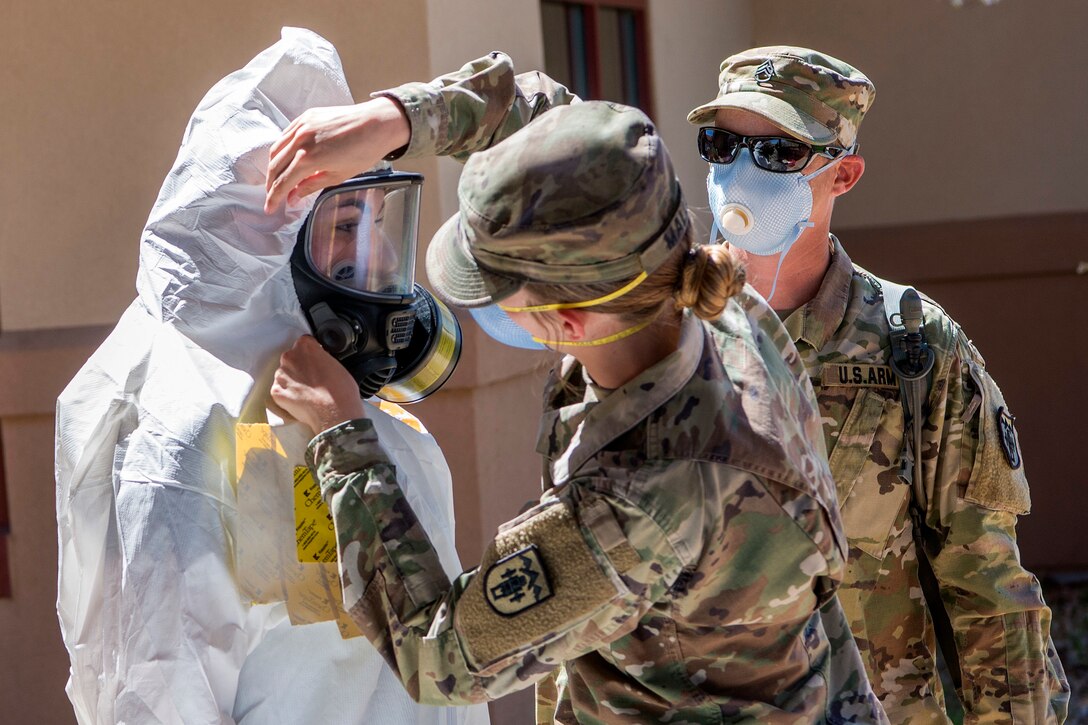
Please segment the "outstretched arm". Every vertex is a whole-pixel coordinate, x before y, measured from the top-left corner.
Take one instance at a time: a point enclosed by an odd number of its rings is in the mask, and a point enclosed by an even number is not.
[[[372,94],[371,100],[355,105],[310,109],[294,120],[271,149],[265,209],[271,213],[289,197],[295,199],[340,182],[390,156],[418,157],[447,154],[463,161],[472,153],[489,147],[512,134],[549,108],[578,101],[576,96],[541,72],[515,74],[511,59],[502,52],[494,52],[428,83],[414,82]]]
[[[639,509],[574,481],[550,490],[533,508],[502,527],[487,549],[479,567],[449,582],[440,566],[435,551],[396,481],[396,473],[368,418],[357,417],[318,434],[306,454],[335,520],[344,606],[399,677],[413,699],[426,704],[455,705],[493,699],[533,683],[564,661],[576,658],[630,631],[677,578],[683,563],[659,526]],[[348,374],[310,338],[304,338],[282,359],[271,394],[280,406],[315,429],[347,414],[359,397]]]

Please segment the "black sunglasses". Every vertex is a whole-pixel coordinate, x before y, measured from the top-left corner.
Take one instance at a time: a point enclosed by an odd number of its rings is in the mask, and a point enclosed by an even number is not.
[[[701,127],[698,133],[698,146],[701,157],[710,163],[729,164],[734,161],[741,146],[748,148],[756,165],[765,170],[777,173],[789,173],[803,170],[815,155],[821,155],[834,160],[847,150],[836,146],[813,146],[789,137],[765,136],[743,136],[723,129],[712,127]]]

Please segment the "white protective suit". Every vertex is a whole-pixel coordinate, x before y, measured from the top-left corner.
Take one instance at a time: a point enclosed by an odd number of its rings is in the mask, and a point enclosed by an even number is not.
[[[240,589],[235,570],[239,527],[234,475],[234,428],[239,419],[263,421],[264,403],[279,354],[308,329],[292,285],[288,258],[312,198],[268,217],[262,211],[268,148],[290,121],[309,107],[352,103],[336,50],[310,31],[287,28],[280,41],[213,87],[196,109],[142,236],[137,298],[58,400],[56,468],[60,561],[58,611],[72,670],[67,689],[79,723],[284,724],[414,723],[452,725],[487,723],[487,708],[439,708],[416,705],[365,638],[342,639],[333,621],[292,627],[283,602],[254,605]],[[404,468],[427,471],[419,480],[402,481],[451,578],[461,572],[454,548],[451,479],[432,437],[408,431],[405,450],[418,450]],[[371,413],[386,426],[404,426],[376,409]]]

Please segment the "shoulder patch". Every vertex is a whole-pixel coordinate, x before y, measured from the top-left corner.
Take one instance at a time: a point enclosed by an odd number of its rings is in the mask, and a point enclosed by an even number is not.
[[[1000,435],[1000,442],[1006,459],[1010,467],[1014,470],[1019,469],[1022,464],[1022,460],[1016,431],[1014,425],[1015,417],[1003,406],[997,409],[996,413],[998,430]]]
[[[1023,515],[1030,511],[1030,496],[1021,449],[1014,425],[1014,420],[997,385],[976,361],[968,361],[968,370],[974,385],[981,394],[981,403],[976,407],[973,401],[968,407],[975,417],[966,422],[960,444],[966,450],[973,450],[973,464],[963,499],[987,508]]]
[[[822,366],[821,377],[821,382],[824,387],[846,386],[894,389],[898,389],[899,381],[892,367],[888,365],[853,363],[827,363]]]
[[[600,634],[622,624],[624,618],[612,619],[605,613],[610,605],[623,611],[621,604],[630,594],[620,577],[608,565],[608,558],[598,554],[576,516],[573,503],[565,498],[542,501],[525,513],[500,527],[498,534],[484,552],[479,569],[470,578],[454,610],[454,627],[458,630],[468,665],[475,673],[491,675],[495,668],[523,656],[528,647],[538,647],[588,625]],[[598,614],[602,619],[590,626],[587,621]],[[566,494],[570,483],[559,490]]]
[[[499,560],[489,567],[485,576],[485,589],[487,602],[495,612],[504,616],[514,616],[550,598],[553,594],[549,578],[535,545],[531,545]]]

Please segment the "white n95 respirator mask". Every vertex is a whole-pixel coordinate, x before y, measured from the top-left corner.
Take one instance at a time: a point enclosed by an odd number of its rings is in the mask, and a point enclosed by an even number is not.
[[[748,148],[741,148],[736,159],[728,164],[711,163],[707,179],[708,197],[713,220],[710,242],[714,242],[719,231],[724,240],[750,254],[761,256],[781,255],[768,300],[773,297],[781,264],[789,250],[805,229],[814,225],[811,221],[813,198],[809,181],[835,166],[845,153],[811,174],[771,172],[756,166]]]

